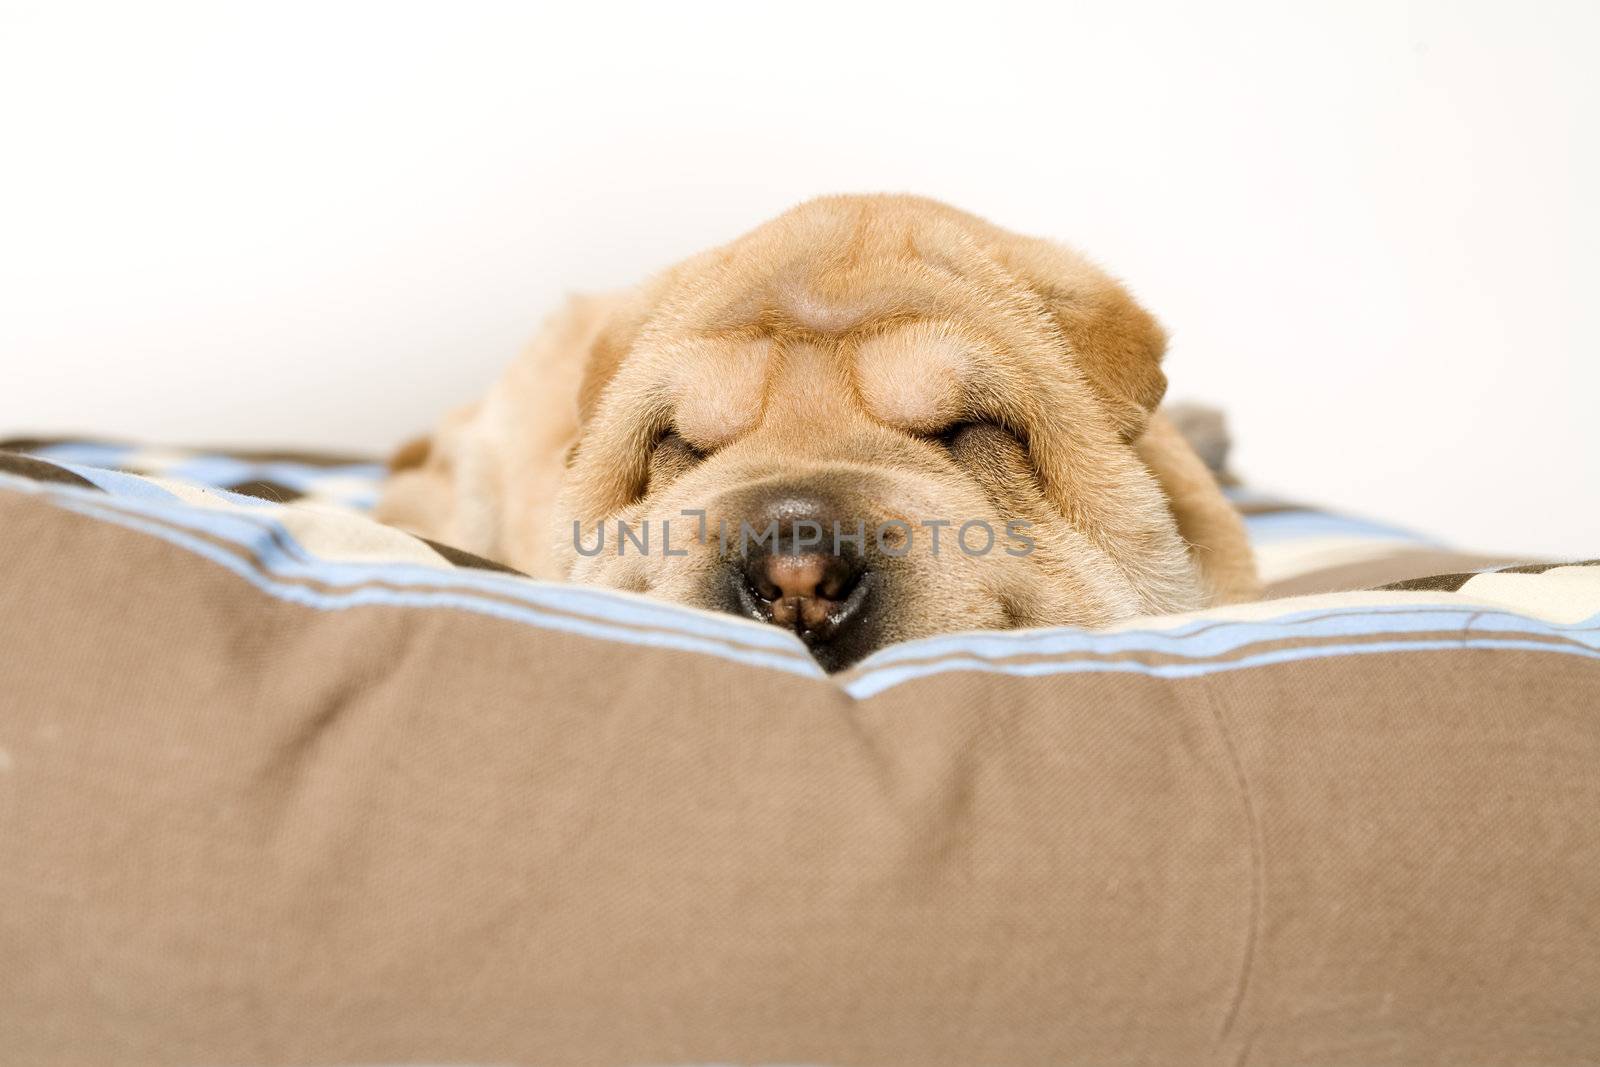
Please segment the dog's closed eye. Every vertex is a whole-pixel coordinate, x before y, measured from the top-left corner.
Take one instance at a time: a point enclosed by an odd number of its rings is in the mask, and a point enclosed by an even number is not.
[[[687,473],[707,458],[708,453],[694,446],[673,429],[668,428],[657,440],[650,453],[645,493],[666,485]]]
[[[1026,448],[1026,440],[1023,435],[997,422],[980,419],[972,419],[955,422],[933,435],[931,439],[955,455],[976,448],[992,448],[998,445],[1014,445]]]
[[[657,441],[653,451],[657,455],[664,455],[670,458],[686,460],[692,463],[697,463],[705,459],[708,453],[696,447],[679,434],[675,429],[667,429]]]
[[[1026,436],[994,421],[970,420],[952,424],[933,438],[933,442],[945,452],[950,462],[981,489],[998,514],[1013,518],[1047,513],[1049,506],[1040,495],[1038,475],[1031,461]]]

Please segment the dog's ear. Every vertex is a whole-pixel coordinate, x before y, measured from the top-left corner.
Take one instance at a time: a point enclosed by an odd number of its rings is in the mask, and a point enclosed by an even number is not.
[[[579,424],[586,424],[591,420],[606,388],[615,376],[638,334],[638,324],[630,318],[625,317],[607,321],[593,337],[585,360],[577,397]]]
[[[433,446],[433,439],[431,435],[423,435],[411,439],[400,446],[387,462],[387,469],[391,474],[422,467],[430,457]]]
[[[579,426],[586,425],[594,416],[602,396],[636,342],[648,317],[649,293],[631,292],[607,297],[575,298],[574,313],[587,318],[588,325],[582,336],[582,373],[577,392],[577,412]]]
[[[1164,396],[1167,382],[1160,365],[1165,352],[1166,336],[1158,322],[1117,282],[1071,249],[1038,239],[1014,237],[999,249],[1002,262],[1035,293],[1065,340],[1087,384],[1108,409],[1125,440],[1132,441],[1142,433],[1150,415]]]

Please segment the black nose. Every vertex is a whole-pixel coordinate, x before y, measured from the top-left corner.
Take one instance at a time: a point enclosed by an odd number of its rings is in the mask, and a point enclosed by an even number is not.
[[[874,589],[878,579],[862,550],[847,537],[835,539],[833,519],[793,518],[792,514],[776,526],[777,536],[758,543],[741,544],[727,561],[726,575],[732,597],[730,606],[737,614],[793,630],[825,668],[836,671],[862,657],[873,647],[869,634],[874,613]],[[840,527],[846,535],[854,523]]]

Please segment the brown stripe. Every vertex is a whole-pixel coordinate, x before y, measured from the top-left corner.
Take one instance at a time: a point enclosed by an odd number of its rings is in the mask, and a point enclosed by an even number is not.
[[[1271,583],[1263,591],[1263,600],[1335,592],[1378,589],[1399,582],[1445,574],[1478,570],[1519,562],[1515,557],[1498,557],[1418,548],[1398,550],[1380,557],[1316,570]]]
[[[312,451],[277,449],[261,449],[217,447],[213,448],[185,448],[181,450],[198,455],[218,455],[250,462],[261,463],[283,462],[314,467],[331,467],[364,464],[380,464],[381,460],[365,455],[320,450]]]
[[[18,437],[0,441],[0,451],[33,452],[49,447],[67,444],[79,445],[86,444],[137,449],[154,448],[187,456],[222,456],[249,462],[286,462],[315,467],[330,467],[381,462],[370,456],[319,450],[315,451],[218,447],[166,446],[95,436],[70,436]]]
[[[15,452],[0,450],[0,472],[14,475],[38,482],[70,485],[82,488],[98,488],[93,483],[72,471],[47,461]]]
[[[22,437],[17,437],[0,440],[0,452],[17,452],[26,453],[33,452],[48,446],[62,443],[70,439],[64,438]]]
[[[524,573],[498,562],[477,555],[470,552],[416,535],[411,535],[426,544],[447,561],[459,567],[489,571],[527,577]]]
[[[1242,515],[1255,515],[1270,514],[1294,511],[1316,511],[1320,510],[1302,503],[1276,498],[1257,498],[1241,502],[1234,502],[1235,507]]]
[[[1435,591],[1456,592],[1471,578],[1476,576],[1476,572],[1458,572],[1453,573],[1430,575],[1391,583],[1378,587],[1383,590],[1394,591]]]
[[[1470,579],[1481,576],[1480,572],[1444,574],[1408,580],[1381,587],[1393,590],[1460,590]],[[1600,565],[1600,560],[1569,562],[1543,562],[1495,567],[1491,573],[1533,575],[1543,574],[1555,569],[1567,567],[1584,567]]]
[[[1589,567],[1600,566],[1600,559],[1565,562],[1542,562],[1502,568],[1501,573],[1528,574],[1542,574],[1554,569],[1569,567]]]
[[[239,494],[279,503],[287,503],[299,499],[304,495],[301,491],[278,482],[261,479],[257,479],[222,487],[227,490]]]

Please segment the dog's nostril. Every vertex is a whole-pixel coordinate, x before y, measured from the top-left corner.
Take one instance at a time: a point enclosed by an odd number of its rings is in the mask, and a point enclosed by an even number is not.
[[[800,598],[839,599],[846,588],[850,574],[850,567],[841,557],[816,554],[797,555],[789,554],[777,554],[766,557],[762,564],[759,585],[763,598],[769,600]]]
[[[819,553],[776,552],[747,559],[744,568],[744,583],[749,593],[748,610],[757,617],[781,626],[794,629],[809,641],[827,640],[857,613],[864,595],[864,574],[849,558]]]

